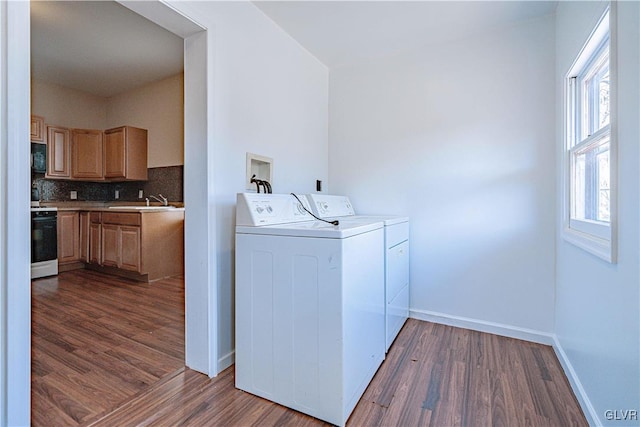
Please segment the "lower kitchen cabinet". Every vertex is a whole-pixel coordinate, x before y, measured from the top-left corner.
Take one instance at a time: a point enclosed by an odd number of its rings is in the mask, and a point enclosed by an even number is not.
[[[97,269],[102,268],[113,274],[118,274],[142,281],[151,281],[162,278],[183,274],[184,260],[184,210],[180,209],[162,211],[131,213],[102,212],[100,224],[100,267],[91,262],[88,267]],[[94,233],[90,230],[90,253],[93,246]],[[97,224],[90,223],[90,228]]]
[[[102,253],[101,255],[102,233],[102,225],[100,221],[100,215],[98,212],[97,214],[91,213],[90,217],[89,232],[89,264],[99,265],[101,262]]]
[[[80,261],[86,264],[90,263],[98,265],[101,263],[101,244],[102,238],[101,233],[102,229],[101,220],[101,213],[99,212],[79,211],[79,251]]]
[[[142,281],[150,281],[183,274],[184,262],[184,209],[177,209],[137,212],[113,212],[102,209],[89,211],[59,211],[57,226],[59,270],[63,271],[85,267]]]
[[[101,265],[106,266],[118,267],[119,262],[118,249],[120,245],[118,243],[118,234],[119,226],[112,224],[103,224],[101,231]]]
[[[122,226],[119,230],[120,251],[119,249],[120,261],[119,268],[130,271],[141,272],[141,250],[140,246],[141,242],[141,231],[140,227],[132,227]]]
[[[89,237],[90,229],[89,212],[83,211],[79,213],[79,254],[81,262],[89,263]]]
[[[141,262],[140,239],[141,231],[139,226],[132,226],[104,223],[102,226],[102,242],[101,246],[102,256],[102,265],[107,266],[114,267],[125,270],[141,273]],[[120,221],[121,215],[117,213],[115,219]],[[139,214],[121,214],[124,215],[133,215],[137,216]],[[115,220],[112,216],[110,220]]]
[[[59,269],[66,270],[65,265],[77,263],[80,261],[79,212],[75,211],[59,211],[57,217],[57,245]]]

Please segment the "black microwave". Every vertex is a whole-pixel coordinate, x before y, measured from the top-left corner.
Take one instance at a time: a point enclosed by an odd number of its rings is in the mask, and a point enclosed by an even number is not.
[[[47,148],[46,144],[35,143],[31,143],[31,166],[32,172],[39,173],[46,173],[46,156]]]

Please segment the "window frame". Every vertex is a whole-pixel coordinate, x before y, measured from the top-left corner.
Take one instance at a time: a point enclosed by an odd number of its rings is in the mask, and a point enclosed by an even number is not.
[[[614,31],[616,8],[615,2],[612,2],[602,15],[576,59],[564,77],[564,134],[562,150],[562,201],[561,205],[562,225],[561,235],[564,240],[610,263],[615,263],[617,259],[617,131],[617,76],[616,57],[617,47],[616,32]],[[609,186],[610,220],[608,224],[602,221],[574,218],[572,212],[574,205],[574,166],[576,156],[587,148],[596,145],[608,136],[609,142],[609,165],[610,169]],[[578,86],[578,80],[587,76],[590,68],[601,60],[607,45],[609,52],[609,96],[610,110],[609,123],[587,137],[580,139],[585,124],[582,121],[583,112],[580,104],[587,105],[583,98],[584,93]],[[589,114],[593,114],[593,106],[589,105]]]

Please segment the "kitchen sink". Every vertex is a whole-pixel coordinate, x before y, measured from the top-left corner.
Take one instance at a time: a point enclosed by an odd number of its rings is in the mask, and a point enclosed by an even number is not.
[[[143,206],[136,205],[132,206],[111,206],[107,207],[110,209],[119,210],[156,210],[175,209],[175,207],[173,206]]]

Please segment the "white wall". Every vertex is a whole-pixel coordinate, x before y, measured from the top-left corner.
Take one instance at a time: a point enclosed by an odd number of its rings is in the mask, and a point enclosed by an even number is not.
[[[619,197],[618,264],[611,265],[566,242],[559,235],[557,243],[557,260],[556,333],[560,344],[566,355],[565,361],[573,368],[575,375],[573,379],[585,392],[580,398],[592,423],[611,425],[638,425],[638,421],[608,421],[605,415],[606,410],[640,409],[640,346],[639,235],[640,231],[639,174],[639,82],[640,69],[638,62],[640,17],[638,2],[618,2],[618,66],[619,72],[618,125]],[[608,2],[560,2],[557,11],[556,31],[557,35],[557,103],[562,106],[562,92],[563,78],[601,16]],[[558,113],[557,146],[562,147],[561,109]]]
[[[106,98],[97,96],[40,80],[32,79],[31,86],[31,110],[32,114],[44,117],[47,125],[66,127],[72,128],[97,129],[101,130],[106,128],[107,112]]]
[[[106,105],[106,128],[112,128],[124,125],[128,125],[148,129],[148,167],[154,167],[183,165],[183,136],[184,132],[183,117],[183,75],[179,74],[109,98]]]
[[[234,336],[234,233],[236,193],[245,191],[245,153],[249,152],[272,157],[275,165],[273,184],[274,192],[283,193],[294,191],[302,193],[314,191],[316,179],[326,180],[328,175],[328,143],[327,138],[328,70],[249,2],[173,2],[172,6],[208,29],[208,53],[209,113],[210,139],[207,144],[213,151],[214,180],[212,184],[217,233],[216,249],[218,270],[218,341],[220,369],[233,362]]]
[[[554,155],[554,17],[544,17],[468,39],[330,70],[330,193],[349,195],[359,213],[384,213],[411,216],[411,246],[410,305],[414,317],[468,318],[476,322],[548,333],[553,332],[554,282]]]
[[[29,426],[30,406],[30,326],[31,322],[30,261],[30,224],[28,191],[30,179],[29,158],[30,146],[25,137],[29,124],[29,4],[25,2],[0,2],[0,425],[19,426]]]

